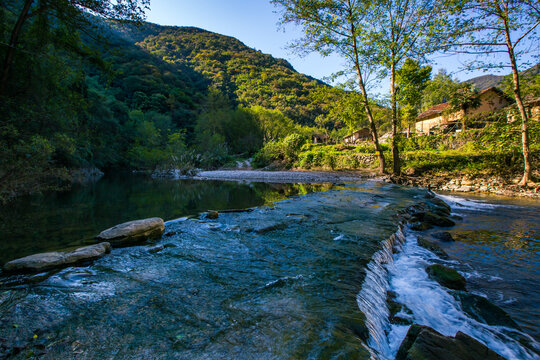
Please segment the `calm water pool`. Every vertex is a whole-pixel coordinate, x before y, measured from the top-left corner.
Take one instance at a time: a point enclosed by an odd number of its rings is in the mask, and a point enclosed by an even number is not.
[[[52,251],[94,242],[93,237],[105,229],[126,221],[151,217],[160,217],[166,220],[197,214],[208,210],[239,209],[264,205],[285,199],[290,196],[329,189],[332,184],[295,184],[243,183],[234,182],[154,179],[127,173],[121,176],[106,177],[94,184],[76,187],[69,192],[54,193],[20,198],[0,208],[0,264],[13,259],[39,252]]]

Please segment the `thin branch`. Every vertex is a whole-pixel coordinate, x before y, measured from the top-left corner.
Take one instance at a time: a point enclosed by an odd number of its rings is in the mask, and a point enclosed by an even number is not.
[[[539,20],[526,32],[516,41],[512,47],[513,48],[515,48],[520,41],[522,40],[530,33],[540,24],[540,20]]]

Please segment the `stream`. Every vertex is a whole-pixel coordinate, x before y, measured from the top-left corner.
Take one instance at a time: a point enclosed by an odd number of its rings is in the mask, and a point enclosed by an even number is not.
[[[398,214],[409,206],[425,200],[427,191],[370,181],[351,184],[276,184],[111,178],[64,194],[52,194],[18,200],[0,212],[2,223],[1,262],[40,251],[49,251],[91,243],[94,235],[111,225],[134,219],[160,215],[166,220],[165,234],[160,240],[134,247],[119,248],[87,267],[69,267],[48,275],[25,278],[0,274],[0,357],[20,359],[38,355],[43,359],[75,358],[94,359],[393,359],[409,326],[390,324],[385,302],[387,290],[395,291],[398,300],[413,311],[408,316],[416,323],[428,325],[451,337],[459,330],[479,340],[507,359],[538,359],[540,332],[539,294],[540,266],[540,203],[492,198],[482,199],[439,194],[452,208],[452,213],[460,220],[449,231],[457,241],[441,245],[451,258],[446,261],[416,244],[418,233],[405,227],[400,230]],[[509,313],[523,330],[486,325],[470,318],[446,290],[428,277],[424,268],[433,263],[443,263],[456,269],[467,278],[469,291],[486,297]],[[206,210],[250,208],[248,212],[222,213],[213,221],[197,214]]]

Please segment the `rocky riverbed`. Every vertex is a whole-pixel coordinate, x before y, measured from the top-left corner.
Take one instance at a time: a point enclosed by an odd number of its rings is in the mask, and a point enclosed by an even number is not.
[[[458,268],[447,245],[464,241],[453,231],[463,220],[444,202],[428,191],[369,181],[352,185],[341,185],[325,192],[291,197],[272,206],[230,211],[209,211],[195,218],[184,218],[163,223],[154,218],[144,221],[152,238],[156,227],[163,234],[160,238],[113,250],[86,267],[68,267],[36,278],[28,285],[5,280],[0,296],[0,350],[5,357],[22,358],[37,356],[46,359],[71,357],[102,358],[113,354],[117,358],[227,358],[250,359],[273,358],[323,358],[340,357],[366,359],[375,356],[381,359],[405,358],[412,354],[459,359],[475,359],[482,353],[486,358],[533,359],[536,343],[501,309],[488,300],[471,292],[469,272]],[[117,240],[119,228],[128,232],[143,225],[140,221],[114,227],[102,233],[101,239]]]

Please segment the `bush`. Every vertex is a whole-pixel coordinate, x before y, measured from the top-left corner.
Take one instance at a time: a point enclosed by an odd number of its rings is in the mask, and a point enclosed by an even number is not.
[[[253,157],[253,166],[257,168],[264,167],[275,161],[284,161],[289,167],[298,159],[298,154],[301,148],[305,148],[306,138],[298,134],[292,134],[279,141],[271,141],[265,144]]]

